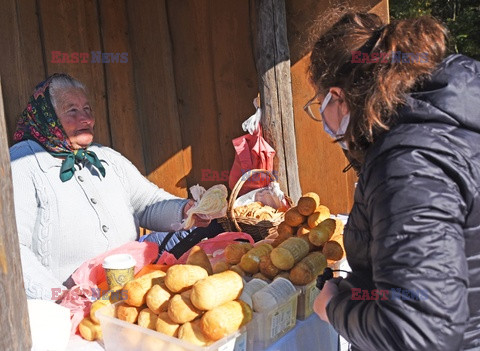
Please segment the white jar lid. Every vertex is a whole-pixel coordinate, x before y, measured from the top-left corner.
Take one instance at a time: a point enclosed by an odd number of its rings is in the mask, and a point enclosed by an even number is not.
[[[105,258],[103,263],[102,266],[104,269],[127,269],[135,266],[136,262],[134,258],[129,254],[114,254],[116,255],[112,255]]]

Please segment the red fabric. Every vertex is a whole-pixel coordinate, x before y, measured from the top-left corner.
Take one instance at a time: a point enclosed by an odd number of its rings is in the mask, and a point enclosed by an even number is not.
[[[237,182],[243,174],[253,169],[264,169],[269,171],[273,171],[273,163],[275,154],[275,150],[266,142],[262,135],[262,128],[259,127],[258,132],[253,135],[247,134],[232,140],[235,150],[235,157],[233,165],[229,174],[229,186],[232,191]],[[255,189],[267,186],[271,180],[268,175],[262,173],[253,175],[246,181],[239,193],[239,196]]]
[[[227,245],[235,242],[236,240],[241,239],[247,240],[249,242],[253,245],[254,244],[254,240],[249,234],[241,232],[224,232],[210,239],[201,241],[197,245],[203,249],[207,255],[215,255],[209,259],[212,265],[212,266],[220,260],[223,260],[223,251]],[[171,265],[176,264],[182,264],[186,263],[190,250],[186,252],[177,260],[174,255],[168,252],[164,251],[161,256],[157,262],[157,264]]]

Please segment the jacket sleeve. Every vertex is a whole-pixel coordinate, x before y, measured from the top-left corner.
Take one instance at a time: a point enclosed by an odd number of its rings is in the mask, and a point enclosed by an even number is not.
[[[467,299],[468,271],[464,248],[463,225],[465,220],[467,203],[463,200],[459,171],[462,161],[452,159],[453,155],[445,155],[411,149],[405,147],[387,156],[379,157],[369,166],[369,173],[365,174],[363,190],[365,210],[371,237],[370,250],[373,282],[378,292],[388,289],[387,299],[366,300],[373,295],[345,289],[327,304],[327,315],[333,327],[352,344],[362,350],[460,350],[469,313]]]
[[[155,231],[173,231],[172,225],[180,223],[183,218],[183,208],[189,200],[177,197],[160,188],[142,175],[132,163],[118,152],[108,149],[114,157],[114,166],[122,179],[124,184],[136,216],[138,217],[140,226]]]

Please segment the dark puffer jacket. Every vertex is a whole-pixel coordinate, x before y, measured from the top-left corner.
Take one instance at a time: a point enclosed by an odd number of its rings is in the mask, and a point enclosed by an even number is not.
[[[368,150],[355,193],[354,203],[344,235],[348,261],[354,273],[339,285],[340,293],[327,305],[327,315],[335,329],[359,350],[480,350],[480,69],[480,62],[461,55],[454,55],[446,58],[421,90],[408,94],[408,107],[400,109],[398,123],[380,137]],[[381,290],[389,290],[383,298]],[[377,298],[371,293],[377,288]]]

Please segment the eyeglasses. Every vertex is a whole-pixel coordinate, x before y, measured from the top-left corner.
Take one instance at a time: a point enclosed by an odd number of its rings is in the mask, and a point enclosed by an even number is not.
[[[332,97],[331,93],[329,92],[325,97],[322,103],[321,103],[317,100],[318,94],[316,95],[306,103],[303,109],[310,117],[316,121],[317,121],[321,122],[324,118],[323,114],[326,108]]]

